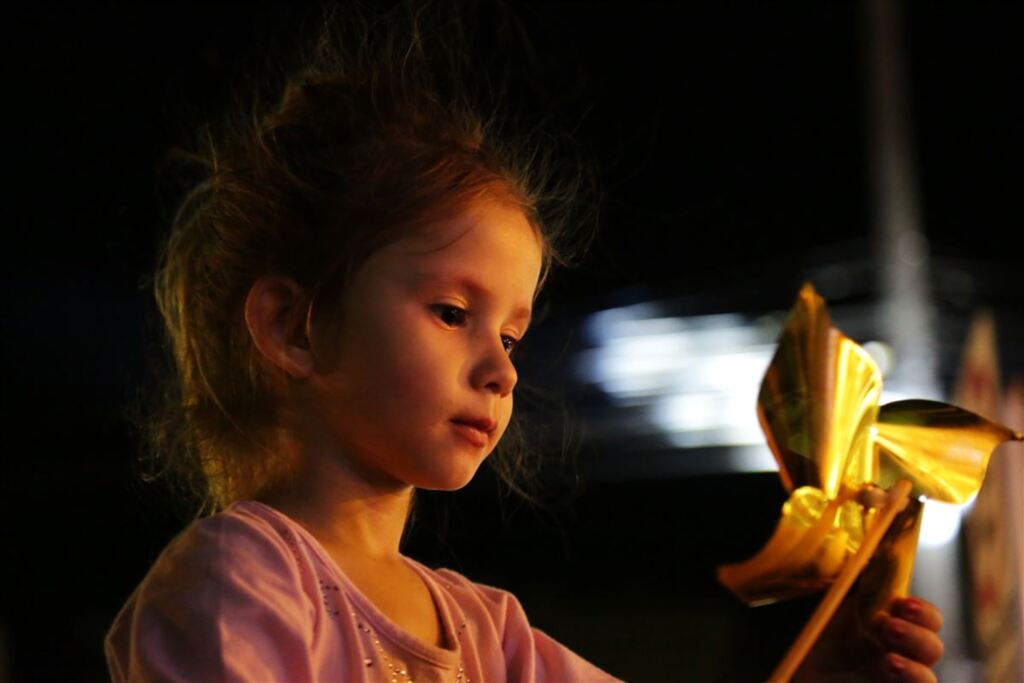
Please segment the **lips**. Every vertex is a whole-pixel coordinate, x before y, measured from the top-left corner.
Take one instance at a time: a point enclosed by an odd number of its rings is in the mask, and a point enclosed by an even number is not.
[[[483,447],[487,445],[491,433],[495,431],[497,424],[493,419],[485,417],[477,417],[461,416],[452,419],[450,422],[458,435],[476,447]]]
[[[472,417],[460,416],[450,420],[456,424],[462,424],[467,425],[487,434],[489,434],[495,430],[497,426],[496,420],[486,417]]]

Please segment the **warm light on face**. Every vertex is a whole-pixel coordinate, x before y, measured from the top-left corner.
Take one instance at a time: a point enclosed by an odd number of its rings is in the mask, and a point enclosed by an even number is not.
[[[509,351],[526,332],[541,266],[541,244],[536,232],[518,208],[486,201],[378,250],[358,269],[343,296],[337,365],[318,379],[318,405],[324,406],[321,418],[334,450],[383,482],[430,489],[454,489],[465,485],[499,440],[510,420],[517,374]]]

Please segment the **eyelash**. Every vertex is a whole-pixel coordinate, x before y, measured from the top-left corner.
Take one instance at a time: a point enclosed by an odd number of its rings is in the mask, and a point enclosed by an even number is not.
[[[459,327],[465,324],[469,316],[469,312],[457,306],[446,304],[433,304],[431,308],[436,317],[444,324],[449,327]],[[507,354],[511,356],[515,351],[521,340],[509,335],[501,335],[502,344]],[[453,321],[450,318],[453,313],[455,317]]]

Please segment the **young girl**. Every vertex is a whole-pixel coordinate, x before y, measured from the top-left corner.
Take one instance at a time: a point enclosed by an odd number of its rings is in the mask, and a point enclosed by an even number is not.
[[[543,212],[552,196],[521,157],[500,146],[490,126],[449,87],[426,78],[417,35],[408,44],[338,60],[319,57],[291,78],[276,105],[209,148],[209,176],[186,198],[171,230],[156,281],[156,295],[174,353],[177,383],[164,417],[153,422],[155,440],[166,454],[178,452],[216,514],[195,522],[168,546],[118,616],[105,642],[109,668],[115,681],[583,681],[616,680],[530,625],[517,599],[505,591],[474,583],[452,571],[430,569],[399,553],[414,489],[455,490],[467,484],[510,426],[517,375],[512,354],[529,327],[533,305],[550,263],[559,259],[557,232]],[[934,680],[928,667],[941,653],[938,612],[922,601],[909,600],[878,622],[883,643],[870,662],[896,680]],[[820,671],[835,662],[819,653]]]

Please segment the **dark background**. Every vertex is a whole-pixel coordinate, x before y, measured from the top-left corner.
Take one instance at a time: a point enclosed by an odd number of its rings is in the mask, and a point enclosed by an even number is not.
[[[0,622],[5,673],[13,680],[103,680],[101,641],[114,615],[183,519],[160,488],[140,483],[134,471],[138,448],[122,417],[123,406],[145,380],[153,310],[142,282],[171,209],[160,179],[168,148],[187,142],[194,125],[226,103],[230,92],[315,15],[313,11],[259,3],[231,5],[56,5],[8,15],[3,148],[6,169],[3,360],[5,575]],[[555,113],[599,163],[604,187],[600,236],[584,267],[557,275],[547,293],[549,313],[535,334],[534,355],[571,347],[575,326],[590,310],[656,296],[685,297],[694,312],[786,310],[802,279],[824,262],[865,263],[862,296],[875,294],[861,4],[734,2],[703,5],[588,3],[530,4],[519,10],[543,69],[523,68],[536,89],[536,109]],[[426,495],[408,552],[516,592],[535,623],[616,674],[635,680],[756,680],[764,677],[788,644],[808,607],[806,601],[747,611],[713,583],[713,566],[750,555],[769,534],[784,494],[774,474],[652,479],[587,478],[587,441],[580,449],[582,486],[572,491],[573,509],[536,510],[499,499],[487,474],[445,504]],[[1021,4],[966,2],[907,2],[903,33],[923,224],[934,258],[933,283],[955,344],[975,306],[993,306],[1003,335],[1004,370],[1021,374],[1022,294],[1018,165],[1023,157]]]

